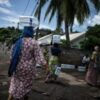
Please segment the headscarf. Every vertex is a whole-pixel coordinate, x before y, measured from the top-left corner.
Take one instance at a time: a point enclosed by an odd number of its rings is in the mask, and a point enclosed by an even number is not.
[[[34,33],[33,28],[32,26],[25,26],[24,28],[22,37],[29,37],[33,38],[33,31]]]
[[[23,44],[22,38],[27,37],[33,38],[33,34],[34,30],[33,32],[33,27],[29,26],[25,26],[23,32],[22,36],[17,40],[14,46],[12,52],[12,53],[11,57],[12,55],[11,59],[12,57],[11,61],[8,72],[9,77],[10,76],[12,76],[15,71],[16,73],[16,68],[20,59],[21,52],[22,48],[22,44]]]
[[[100,50],[99,49],[99,46],[95,46],[94,49],[96,51]]]

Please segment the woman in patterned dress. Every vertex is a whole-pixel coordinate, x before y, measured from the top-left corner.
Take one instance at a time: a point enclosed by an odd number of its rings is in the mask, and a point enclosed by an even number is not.
[[[88,70],[86,74],[86,80],[87,84],[91,85],[92,86],[97,86],[98,76],[99,76],[100,64],[100,56],[99,47],[97,46],[95,46],[94,50],[91,57],[91,60],[89,65]]]
[[[15,44],[13,48],[12,54],[12,58],[11,63],[9,69],[9,76],[11,76],[11,80],[9,90],[9,95],[8,100],[28,100],[28,95],[32,88],[32,83],[34,79],[36,73],[35,70],[35,63],[37,63],[41,65],[41,64],[46,67],[46,62],[39,46],[37,42],[37,41],[32,38],[33,36],[33,28],[31,27],[24,27],[23,35],[22,38],[19,39]]]

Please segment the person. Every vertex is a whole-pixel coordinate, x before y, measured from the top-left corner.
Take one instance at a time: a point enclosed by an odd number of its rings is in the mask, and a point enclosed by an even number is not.
[[[50,51],[51,51],[49,62],[49,72],[45,81],[46,82],[52,81],[56,80],[58,75],[56,74],[59,73],[60,69],[59,66],[60,68],[59,57],[61,54],[61,50],[58,43],[54,43],[53,46],[52,46]],[[56,73],[55,74],[55,72],[56,72]]]
[[[86,71],[88,69],[89,61],[90,63],[90,58],[88,54],[87,54],[83,57],[82,61],[82,65],[86,67]]]
[[[35,68],[35,64],[37,63],[44,66],[46,68],[47,65],[43,55],[43,53],[42,53],[37,41],[33,39],[33,35],[34,31],[33,32],[33,27],[29,26],[25,26],[24,29],[22,37],[18,39],[13,47],[11,58],[11,61],[10,66],[8,72],[8,74],[11,78],[9,90],[9,95],[8,100],[28,100],[28,95],[29,93],[32,89],[32,84],[34,81],[35,75],[36,73]]]
[[[93,54],[92,52],[91,60],[89,65],[88,70],[86,74],[86,80],[87,84],[91,85],[92,86],[97,86],[98,76],[99,76],[98,73],[99,75],[100,65],[100,57],[99,46],[95,46],[94,49]]]

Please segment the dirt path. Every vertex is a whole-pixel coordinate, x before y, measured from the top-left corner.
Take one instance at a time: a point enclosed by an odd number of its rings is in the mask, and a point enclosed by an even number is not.
[[[90,95],[93,93],[98,92],[98,89],[96,88],[90,87],[87,85],[86,84],[84,80],[85,73],[80,73],[74,70],[68,70],[66,71],[61,73],[59,77],[57,82],[53,83],[47,83],[49,84],[44,83],[44,79],[45,79],[43,75],[44,75],[42,71],[41,74],[41,78],[33,81],[33,86],[32,93],[31,91],[29,98],[30,96],[29,100],[96,100]],[[7,93],[8,89],[8,79],[7,75],[8,63],[3,64],[5,65],[0,64],[0,100],[7,100],[8,92]]]

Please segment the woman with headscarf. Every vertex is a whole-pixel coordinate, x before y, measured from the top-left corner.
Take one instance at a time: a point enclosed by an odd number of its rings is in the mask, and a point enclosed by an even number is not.
[[[11,57],[11,61],[8,73],[9,76],[11,76],[11,78],[9,90],[9,95],[8,100],[28,100],[28,95],[32,88],[32,83],[34,79],[36,73],[35,72],[35,64],[37,63],[41,65],[41,64],[46,68],[47,65],[42,52],[41,51],[41,50],[36,40],[33,39],[33,27],[29,26],[25,27],[24,28],[24,29],[22,37],[17,40],[13,48]]]
[[[97,86],[98,76],[99,76],[98,73],[99,75],[100,65],[100,55],[99,48],[100,47],[96,46],[95,45],[94,50],[92,54],[90,63],[88,69],[86,76],[86,80],[87,84],[93,86]]]

